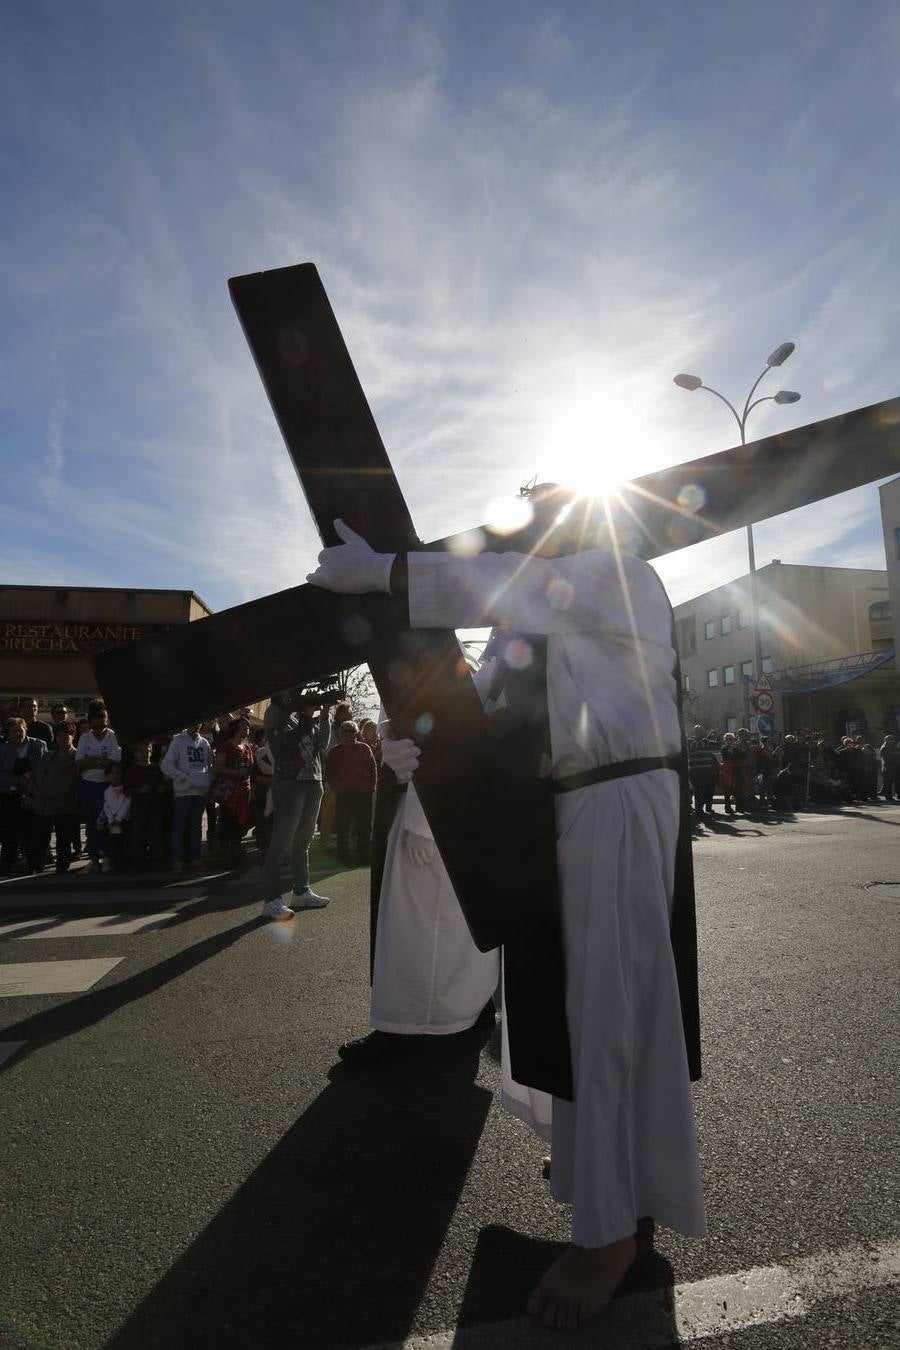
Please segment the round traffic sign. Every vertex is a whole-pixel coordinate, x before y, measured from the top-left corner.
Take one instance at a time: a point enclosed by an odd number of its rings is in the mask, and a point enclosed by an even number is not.
[[[756,704],[758,712],[764,714],[770,714],[774,707],[774,698],[771,693],[764,691],[758,691],[756,695]]]

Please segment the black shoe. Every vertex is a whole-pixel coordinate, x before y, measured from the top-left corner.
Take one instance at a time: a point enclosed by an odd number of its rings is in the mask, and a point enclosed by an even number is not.
[[[421,1043],[426,1039],[424,1036],[389,1033],[374,1030],[366,1036],[345,1042],[338,1047],[338,1056],[343,1062],[363,1065],[372,1064],[399,1059],[421,1048]]]

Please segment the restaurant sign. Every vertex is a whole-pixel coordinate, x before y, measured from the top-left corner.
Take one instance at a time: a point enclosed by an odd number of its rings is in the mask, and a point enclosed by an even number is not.
[[[0,653],[55,655],[96,652],[153,635],[169,632],[177,625],[169,624],[123,624],[99,622],[51,622],[26,620],[0,622]]]

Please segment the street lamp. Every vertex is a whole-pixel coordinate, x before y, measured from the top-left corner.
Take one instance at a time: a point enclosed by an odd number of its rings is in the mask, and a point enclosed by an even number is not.
[[[749,413],[762,402],[773,401],[779,404],[790,404],[800,400],[801,395],[795,391],[781,389],[773,395],[752,399],[760,382],[770,369],[782,365],[794,351],[795,343],[786,342],[779,345],[768,357],[764,368],[751,387],[744,404],[743,411],[739,414],[733,404],[717,390],[705,384],[700,376],[683,373],[676,375],[672,380],[677,386],[691,392],[701,388],[720,399],[730,410],[738,425],[742,445],[746,444],[746,426]],[[754,651],[754,665],[757,680],[762,670],[761,641],[759,621],[754,546],[752,524],[747,524],[747,531]]]

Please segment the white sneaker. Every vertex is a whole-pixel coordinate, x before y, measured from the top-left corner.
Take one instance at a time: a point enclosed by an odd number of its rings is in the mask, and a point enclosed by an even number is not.
[[[329,904],[329,899],[319,895],[308,888],[301,893],[293,892],[292,897],[292,903],[295,910],[316,909],[323,908]]]
[[[291,920],[294,916],[294,910],[289,906],[280,898],[263,903],[263,911],[266,916],[273,919],[284,920]]]

